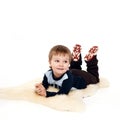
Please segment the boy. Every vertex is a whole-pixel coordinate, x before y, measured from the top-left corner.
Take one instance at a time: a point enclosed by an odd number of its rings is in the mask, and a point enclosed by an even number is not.
[[[57,45],[51,48],[50,52],[49,53],[49,62],[50,68],[44,75],[42,83],[37,83],[35,86],[35,92],[41,96],[50,97],[57,95],[63,94],[67,94],[71,91],[69,90],[78,89],[83,89],[87,87],[87,85],[91,84],[95,84],[99,82],[98,63],[97,56],[96,54],[98,50],[98,48],[97,46],[93,46],[89,51],[87,55],[84,58],[85,61],[87,66],[87,71],[82,70],[81,67],[82,63],[81,56],[81,46],[78,44],[76,44],[73,50],[73,54],[66,46],[61,45]],[[47,90],[49,86],[54,86],[52,87],[58,88],[58,92],[51,92]]]

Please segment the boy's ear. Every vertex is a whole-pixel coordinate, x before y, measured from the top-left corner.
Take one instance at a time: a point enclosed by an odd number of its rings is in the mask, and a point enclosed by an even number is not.
[[[49,61],[48,60],[49,64],[50,69],[51,67],[51,62]]]
[[[49,65],[50,64],[50,60],[48,60]]]

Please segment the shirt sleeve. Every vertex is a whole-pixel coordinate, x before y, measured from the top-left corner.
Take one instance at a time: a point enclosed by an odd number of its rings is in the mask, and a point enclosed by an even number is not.
[[[42,84],[45,88],[46,89],[48,89],[49,85],[46,75],[44,75],[43,79]]]

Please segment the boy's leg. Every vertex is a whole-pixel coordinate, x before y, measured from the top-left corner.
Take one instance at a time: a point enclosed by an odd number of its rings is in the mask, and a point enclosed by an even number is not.
[[[70,69],[80,69],[81,71],[82,67],[81,69],[82,62],[81,49],[81,45],[77,44],[74,46],[74,48],[72,54],[72,59],[70,67]]]
[[[93,46],[89,51],[89,52],[84,58],[87,65],[86,64],[87,68],[87,71],[96,77],[99,82],[99,78],[98,67],[98,62],[97,55],[96,55],[98,50],[98,46]]]

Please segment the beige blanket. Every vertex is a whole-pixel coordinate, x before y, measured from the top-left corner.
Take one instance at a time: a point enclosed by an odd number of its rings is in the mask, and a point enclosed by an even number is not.
[[[104,88],[109,86],[109,82],[104,78],[101,78],[101,79],[100,83],[94,85],[90,85],[85,89],[81,90],[77,90],[71,91],[69,95],[59,95],[52,97],[47,98],[43,97],[42,97],[38,95],[34,92],[34,85],[42,80],[39,78],[34,80],[33,80],[29,82],[15,87],[3,88],[0,89],[0,99],[4,99],[19,100],[24,100],[32,102],[39,104],[41,104],[54,109],[64,111],[68,111],[77,112],[85,110],[85,103],[83,102],[83,98],[94,95],[94,93],[101,88]],[[50,88],[49,90],[56,91],[56,89],[51,87]]]

